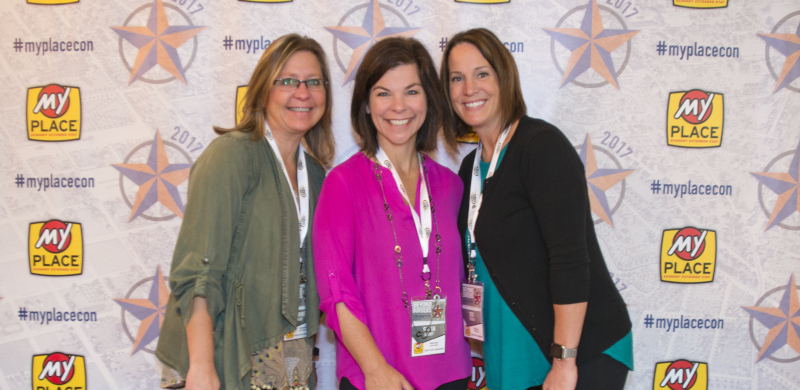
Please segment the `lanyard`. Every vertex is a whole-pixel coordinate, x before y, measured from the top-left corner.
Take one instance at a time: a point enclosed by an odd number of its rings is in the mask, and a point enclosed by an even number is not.
[[[421,219],[415,210],[414,205],[410,201],[407,193],[398,174],[390,160],[384,151],[379,147],[377,151],[376,156],[381,165],[389,169],[392,174],[398,188],[409,207],[412,214],[423,255],[423,275],[427,274],[430,279],[430,270],[427,261],[429,250],[429,239],[431,232],[432,224],[431,209],[428,205],[429,196],[425,178],[422,160],[421,156],[417,152],[420,168],[420,178],[421,184],[418,196],[421,201]]]
[[[440,269],[441,239],[435,217],[435,208],[433,200],[428,194],[429,184],[426,177],[425,158],[418,153],[420,167],[421,191],[423,216],[421,224],[413,206],[409,201],[401,180],[393,168],[391,162],[380,147],[376,158],[384,163],[394,176],[396,184],[409,205],[417,227],[417,231],[423,251],[423,270],[421,275],[425,285],[427,300],[435,293],[435,299],[439,299],[441,291],[439,277]],[[374,162],[374,171],[383,196],[385,213],[392,229],[395,243],[395,259],[401,283],[403,305],[409,310],[410,317],[413,322],[408,296],[405,290],[402,269],[402,253],[394,226],[391,211],[382,183],[381,164]],[[430,285],[431,272],[427,263],[428,240],[422,238],[430,235],[430,224],[423,236],[421,227],[426,219],[432,220],[436,228],[436,235],[437,277],[435,289],[431,290]]]
[[[292,197],[294,201],[296,209],[299,227],[300,247],[303,248],[303,244],[307,235],[308,230],[307,215],[309,209],[308,186],[308,175],[305,166],[306,163],[304,149],[301,142],[298,149],[297,179],[299,199],[293,195]],[[274,153],[278,161],[283,172],[290,190],[292,189],[291,181],[279,150],[270,129],[266,127],[266,138]],[[303,261],[301,254],[301,262]]]
[[[467,250],[469,251],[468,280],[470,283],[474,283],[477,276],[474,272],[476,257],[477,257],[475,231],[475,223],[477,220],[482,201],[482,192],[480,174],[480,168],[482,144],[479,142],[477,147],[473,166],[470,190],[470,196],[471,204],[468,214],[468,228],[469,234],[467,238]],[[511,127],[504,129],[497,141],[489,168],[487,174],[486,179],[491,178],[494,174],[504,143]]]

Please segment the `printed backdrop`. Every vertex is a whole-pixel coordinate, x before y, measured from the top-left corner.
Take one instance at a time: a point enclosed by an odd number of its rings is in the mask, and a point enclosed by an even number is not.
[[[800,4],[795,0],[336,0],[253,1],[215,0],[5,0],[0,3],[0,115],[0,177],[0,389],[157,389],[162,367],[153,354],[168,292],[166,281],[185,202],[189,167],[215,137],[211,125],[234,126],[238,87],[244,85],[263,50],[276,38],[293,31],[317,39],[327,51],[332,74],[337,165],[357,151],[347,116],[355,71],[366,48],[389,34],[412,36],[424,43],[438,63],[447,38],[462,30],[483,25],[496,33],[516,58],[530,115],[548,120],[565,132],[584,161],[597,232],[606,261],[634,321],[635,371],[630,374],[626,389],[799,389],[800,381],[800,306],[797,289],[800,275],[800,166]],[[321,334],[317,366],[322,390],[336,388],[333,334]],[[455,170],[474,145],[465,140],[456,156],[440,150],[435,159]],[[478,349],[470,388],[485,387],[485,373]]]

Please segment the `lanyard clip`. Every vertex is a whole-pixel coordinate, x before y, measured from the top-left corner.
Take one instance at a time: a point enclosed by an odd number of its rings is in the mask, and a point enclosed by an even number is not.
[[[477,277],[475,273],[475,266],[477,255],[476,246],[474,243],[470,243],[469,251],[468,274],[468,281],[470,284],[474,284]]]
[[[475,271],[475,267],[473,263],[469,263],[468,266],[468,281],[470,284],[474,284],[475,280],[476,280],[477,276],[474,271]]]

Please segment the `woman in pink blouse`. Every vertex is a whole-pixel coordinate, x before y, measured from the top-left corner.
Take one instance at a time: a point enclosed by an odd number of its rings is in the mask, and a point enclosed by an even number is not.
[[[315,216],[313,235],[320,307],[327,315],[327,325],[337,333],[337,372],[341,389],[384,389],[403,390],[465,389],[471,366],[469,345],[463,336],[459,283],[464,277],[460,241],[456,221],[463,185],[455,174],[422,153],[436,150],[438,128],[443,128],[445,141],[453,148],[455,140],[445,99],[430,54],[417,40],[405,38],[389,38],[376,43],[366,54],[356,75],[351,108],[352,125],[360,140],[361,151],[331,171],[323,185]]]

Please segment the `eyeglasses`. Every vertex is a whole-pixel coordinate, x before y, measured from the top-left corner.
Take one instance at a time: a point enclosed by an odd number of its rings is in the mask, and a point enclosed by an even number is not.
[[[294,90],[299,88],[300,84],[305,83],[307,89],[316,91],[323,90],[328,83],[328,81],[321,79],[314,79],[302,80],[291,78],[282,78],[274,80],[274,85],[282,89],[287,90]]]

